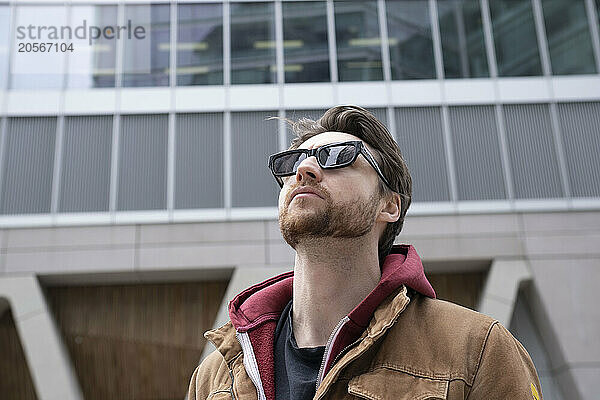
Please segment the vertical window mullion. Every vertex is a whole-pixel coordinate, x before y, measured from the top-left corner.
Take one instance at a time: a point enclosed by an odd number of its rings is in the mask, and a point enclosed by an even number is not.
[[[432,31],[432,36],[434,55],[434,60],[437,78],[438,79],[444,79],[444,70],[442,50],[440,31],[439,25],[438,12],[436,0],[429,0],[428,3],[430,20]]]
[[[600,13],[600,10],[596,10],[592,0],[585,0],[585,5],[587,18],[591,36],[593,51],[594,49],[594,56],[596,64],[596,71],[600,74],[600,36],[598,24],[599,18],[597,13]]]
[[[541,0],[531,0],[533,12],[535,27],[537,35],[537,41],[540,52],[540,56],[542,64],[542,69],[544,76],[548,76],[552,75],[552,70],[550,61],[548,44],[546,35],[544,18],[542,9]]]

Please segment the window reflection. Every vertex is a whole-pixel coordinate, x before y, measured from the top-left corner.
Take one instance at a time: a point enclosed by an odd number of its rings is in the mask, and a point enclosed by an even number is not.
[[[327,29],[326,2],[311,2],[308,8],[306,2],[283,2],[284,67],[285,75],[285,82],[325,82],[330,80]]]
[[[85,20],[87,26],[95,26],[100,28],[105,32],[90,43],[89,38],[81,39],[74,37],[73,41],[76,51],[68,53],[68,63],[67,86],[71,88],[110,87],[115,87],[115,67],[117,40],[114,36],[113,27],[117,26],[117,6],[72,6],[70,26],[81,26]]]
[[[557,75],[564,74],[588,74],[596,72],[590,33],[585,7],[583,0],[543,0],[542,4],[551,63],[552,67],[552,73]]]
[[[179,4],[178,9],[178,33],[177,56],[177,85],[192,85],[223,84],[223,49],[222,4]]]
[[[10,74],[10,87],[16,89],[62,89],[65,66],[66,53],[61,51],[27,51],[19,52],[19,46],[32,46],[34,43],[38,45],[43,42],[60,43],[73,43],[73,41],[67,38],[63,40],[52,39],[48,36],[51,32],[46,28],[50,26],[59,28],[68,25],[67,8],[62,6],[17,6],[16,11],[16,30],[13,57]],[[79,51],[75,47],[73,51]]]
[[[10,43],[9,40],[10,36],[9,32],[10,20],[10,10],[8,6],[0,6],[0,91],[6,88],[7,79],[9,63],[9,47]]]
[[[435,69],[431,28],[428,2],[408,0],[388,1],[386,5],[392,79],[396,80],[405,79],[435,78]]]
[[[274,3],[232,3],[230,8],[231,14],[231,80],[233,84],[268,83],[276,83],[275,34]]]
[[[383,75],[381,56],[381,42],[376,1],[334,1],[338,67],[339,81],[362,81],[383,80]]]
[[[170,26],[170,14],[169,5],[139,5],[125,6],[125,22],[131,21],[132,27],[143,26],[143,39],[130,38],[124,39],[123,70],[123,79],[122,83],[124,87],[151,86],[167,86],[169,82]]]
[[[461,78],[484,77],[489,76],[480,5],[479,0],[438,0],[438,13],[444,65],[444,77],[449,78]]]
[[[540,59],[531,2],[518,0],[494,0],[489,2],[495,46],[496,57],[499,76],[521,76],[542,75]]]

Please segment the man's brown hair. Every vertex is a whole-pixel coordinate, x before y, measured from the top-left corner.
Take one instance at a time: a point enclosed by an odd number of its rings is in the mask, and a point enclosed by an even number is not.
[[[314,136],[329,131],[349,133],[359,138],[376,151],[374,155],[384,175],[390,184],[392,189],[401,196],[401,206],[400,217],[396,222],[388,224],[379,241],[378,250],[380,266],[391,249],[395,238],[401,231],[406,213],[411,203],[412,187],[412,180],[405,161],[398,146],[387,128],[366,109],[351,105],[332,107],[325,112],[321,118],[316,121],[306,118],[302,118],[297,121],[289,121],[293,131],[296,135],[289,149],[296,149],[304,142]],[[379,188],[381,196],[390,195],[390,190],[379,178]]]

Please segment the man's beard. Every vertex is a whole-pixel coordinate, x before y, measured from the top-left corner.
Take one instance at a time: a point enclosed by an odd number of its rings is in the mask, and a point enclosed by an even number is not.
[[[304,185],[316,188],[323,197],[324,204],[318,204],[316,210],[306,210],[309,205],[295,205],[295,207],[303,207],[305,210],[290,210],[290,195],[295,188],[302,185],[297,185],[289,190],[285,200],[284,206],[280,212],[279,217],[280,230],[285,241],[294,249],[302,239],[331,237],[336,238],[354,238],[362,236],[371,231],[374,225],[380,197],[377,190],[366,200],[352,199],[346,203],[340,203],[334,204],[328,191],[317,185]],[[316,201],[307,199],[299,198],[293,201]]]

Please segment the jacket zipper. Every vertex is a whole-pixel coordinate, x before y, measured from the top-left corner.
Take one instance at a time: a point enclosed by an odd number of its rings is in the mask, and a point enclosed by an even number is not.
[[[316,383],[316,390],[317,390],[324,377],[324,370],[328,359],[330,355],[331,347],[334,342],[337,335],[341,329],[344,324],[348,321],[350,317],[346,316],[340,320],[332,332],[326,344],[323,357],[317,378]]]
[[[234,379],[233,372],[231,366],[229,366],[229,373],[232,384],[231,385],[230,392],[232,399],[232,400],[236,400],[233,387],[234,387]]]
[[[247,373],[250,378],[256,387],[258,396],[258,400],[266,400],[266,397],[260,376],[258,366],[248,334],[249,333],[243,332],[237,332],[236,337],[241,345],[244,356],[243,363]]]

